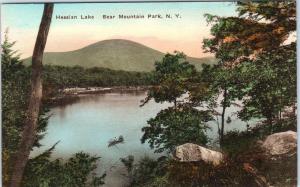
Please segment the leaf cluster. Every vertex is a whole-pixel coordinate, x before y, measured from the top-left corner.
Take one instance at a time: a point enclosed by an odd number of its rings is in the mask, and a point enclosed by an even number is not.
[[[156,150],[154,152],[161,152],[166,151],[170,152],[174,151],[175,147],[188,142],[197,144],[201,145],[205,145],[208,141],[207,135],[204,133],[210,128],[205,124],[212,119],[210,113],[206,111],[200,111],[196,109],[189,107],[184,106],[180,106],[177,108],[171,107],[167,109],[161,111],[155,116],[157,117],[149,119],[147,122],[149,126],[143,127],[142,130],[144,133],[141,139],[142,143],[148,142],[151,148]]]
[[[63,162],[59,159],[51,161],[50,157],[54,149],[56,144],[55,145],[40,155],[29,160],[28,164],[26,166],[25,171],[25,175],[23,181],[23,186],[27,187],[38,186],[43,186],[47,187],[58,186],[66,186],[83,187],[87,185],[92,186],[98,186],[104,184],[103,178],[105,178],[106,174],[101,175],[103,176],[98,177],[90,174],[97,168],[99,157],[91,156],[89,154],[81,152],[77,153],[67,160],[68,161]],[[91,182],[88,178],[92,178]]]

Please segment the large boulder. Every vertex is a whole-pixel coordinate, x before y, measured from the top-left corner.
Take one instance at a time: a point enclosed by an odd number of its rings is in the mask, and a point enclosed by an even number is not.
[[[190,143],[187,143],[176,147],[175,156],[176,159],[183,162],[190,162],[203,161],[207,163],[210,163],[216,166],[217,165],[219,165],[222,161],[224,157],[222,153],[208,149],[198,145]]]
[[[266,153],[271,155],[272,156],[281,156],[287,154],[292,154],[296,153],[297,145],[297,133],[293,131],[285,131],[287,132],[282,132],[273,134],[268,136],[262,144],[262,148],[266,151]]]

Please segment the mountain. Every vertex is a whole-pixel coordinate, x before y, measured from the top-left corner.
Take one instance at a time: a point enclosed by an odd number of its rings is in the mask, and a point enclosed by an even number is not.
[[[77,50],[65,52],[46,52],[44,55],[43,63],[50,65],[75,66],[81,66],[86,68],[95,67],[102,67],[111,69],[115,70],[136,71],[145,71],[145,72],[153,70],[155,61],[161,60],[164,55],[164,53],[135,42],[127,40],[115,39],[110,40],[106,40],[98,42]],[[198,68],[201,68],[201,64],[206,63],[213,63],[216,61],[214,57],[198,58],[187,57],[187,61],[194,65]],[[31,57],[24,60],[24,64],[28,66],[31,62]]]

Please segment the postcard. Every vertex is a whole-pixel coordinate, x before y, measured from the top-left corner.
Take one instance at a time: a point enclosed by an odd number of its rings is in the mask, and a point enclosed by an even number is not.
[[[241,2],[167,2],[143,1],[139,2],[5,3],[1,5],[2,135],[2,185],[9,187],[81,187],[85,186],[124,187],[161,187],[268,186],[297,186],[297,143],[296,38],[296,0],[278,1],[267,1]]]

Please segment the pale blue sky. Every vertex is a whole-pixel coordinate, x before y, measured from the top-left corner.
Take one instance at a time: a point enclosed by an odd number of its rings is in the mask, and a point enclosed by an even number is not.
[[[209,36],[209,27],[205,21],[204,14],[208,13],[223,16],[231,16],[236,15],[235,11],[236,7],[234,3],[230,2],[167,2],[163,3],[59,3],[55,4],[52,22],[49,35],[46,51],[65,51],[77,49],[98,41],[106,39],[120,38],[133,40],[165,52],[172,50],[181,50],[192,56],[202,56],[201,47],[201,42],[204,38]],[[4,4],[2,7],[2,29],[9,28],[9,35],[11,39],[17,41],[16,49],[17,47],[25,58],[31,54],[43,10],[43,4]],[[101,15],[116,15],[123,14],[127,15],[136,14],[163,14],[177,14],[181,15],[182,19],[174,19],[170,20],[166,19],[122,20],[118,19],[110,20],[103,20]],[[87,14],[96,16],[94,20],[63,20],[55,19],[56,15],[85,15]]]

